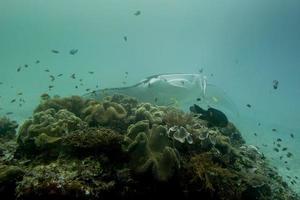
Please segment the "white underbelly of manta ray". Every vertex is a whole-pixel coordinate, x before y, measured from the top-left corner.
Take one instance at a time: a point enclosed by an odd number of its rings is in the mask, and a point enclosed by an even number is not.
[[[134,97],[143,102],[147,102],[162,106],[171,105],[181,106],[180,107],[185,110],[195,103],[205,108],[212,107],[219,109],[229,114],[237,115],[238,111],[236,106],[223,90],[211,84],[207,83],[206,77],[199,74],[185,74],[176,73],[172,74],[162,74],[151,76],[130,87],[110,88],[99,90],[93,93],[86,94],[85,96],[89,98],[103,99],[104,97],[115,94],[123,94]]]

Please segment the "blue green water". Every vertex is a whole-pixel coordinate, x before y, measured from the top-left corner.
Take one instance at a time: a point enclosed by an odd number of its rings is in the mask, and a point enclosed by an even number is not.
[[[192,0],[188,1],[170,0],[50,0],[28,0],[24,1],[14,0],[0,0],[0,83],[0,114],[4,115],[8,112],[13,112],[10,117],[21,122],[31,114],[33,109],[39,102],[39,95],[45,92],[66,96],[75,94],[80,95],[86,93],[86,89],[96,89],[97,84],[99,88],[129,86],[150,75],[162,73],[198,73],[201,68],[207,76],[209,81],[223,89],[233,100],[239,109],[240,116],[235,123],[248,143],[258,146],[261,150],[284,177],[300,175],[300,124],[300,109],[299,105],[300,95],[300,2],[296,0],[253,0],[249,1],[243,0]],[[280,160],[281,152],[275,152],[273,142],[281,137],[283,146],[293,153],[293,157]],[[279,81],[279,88],[275,91],[272,86],[273,79]],[[78,53],[74,55],[69,54],[70,49],[79,49]],[[20,96],[27,102],[18,105]],[[291,186],[300,193],[299,184]],[[53,75],[57,78],[53,83],[48,75]],[[52,49],[59,50],[59,54],[51,53]],[[48,90],[49,85],[55,86],[52,90]],[[75,72],[76,80],[70,77]],[[251,104],[251,108],[247,108],[246,104]],[[134,15],[139,10],[141,15]],[[14,99],[18,99],[14,103],[10,103]],[[277,128],[277,133],[271,130]],[[289,135],[293,132],[294,138]],[[41,63],[35,63],[38,59]],[[126,35],[127,41],[123,40]],[[49,69],[49,73],[44,70]]]

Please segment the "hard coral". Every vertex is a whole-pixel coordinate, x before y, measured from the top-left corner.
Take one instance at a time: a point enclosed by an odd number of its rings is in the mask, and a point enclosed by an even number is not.
[[[88,129],[74,131],[70,134],[64,137],[62,143],[66,148],[72,152],[78,153],[81,155],[85,154],[90,155],[95,155],[104,154],[112,159],[115,156],[120,157],[122,152],[123,135],[120,134],[110,129],[106,128],[86,128]]]

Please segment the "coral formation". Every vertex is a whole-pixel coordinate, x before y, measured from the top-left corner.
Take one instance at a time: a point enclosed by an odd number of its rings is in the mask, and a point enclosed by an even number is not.
[[[127,113],[123,106],[119,104],[114,102],[106,101],[102,103],[95,101],[90,101],[85,109],[82,110],[82,114],[85,121],[89,124],[93,126],[98,125],[106,125],[110,123],[111,121],[115,120],[119,120],[125,118],[127,115]]]
[[[54,97],[44,94],[41,102],[35,110],[33,117],[25,121],[20,127],[16,140],[11,136],[6,140],[1,139],[0,148],[0,195],[13,199],[134,199],[142,198],[147,199],[161,198],[202,199],[259,199],[263,200],[274,199],[282,200],[286,199],[295,200],[299,198],[283,180],[274,169],[270,167],[264,156],[256,147],[245,142],[240,132],[230,122],[225,126],[211,126],[208,121],[173,107],[161,107],[147,103],[139,102],[135,99],[124,95],[115,95],[107,97],[100,101],[86,99],[76,96],[63,98]],[[15,135],[16,124],[7,119],[1,119],[0,123],[1,137],[7,135]]]
[[[161,181],[165,181],[169,180],[180,167],[180,163],[178,154],[175,149],[171,147],[171,144],[167,135],[167,131],[165,127],[161,125],[155,125],[149,130],[149,121],[145,120],[130,126],[127,135],[130,141],[128,147],[128,151],[131,156],[131,165],[137,173],[144,173],[151,172],[156,179]]]
[[[42,147],[45,145],[53,143],[58,142],[60,137],[67,135],[74,130],[85,128],[87,124],[70,112],[65,109],[57,110],[51,108],[44,111],[38,112],[33,115],[33,119],[30,119],[24,122],[24,123],[20,128],[17,139],[18,144],[22,147],[26,147],[28,145],[29,148],[34,148],[32,145],[36,147]]]
[[[16,128],[18,127],[18,123],[17,125],[16,121],[12,121],[8,118],[7,117],[3,117],[1,118],[0,119],[0,138],[5,139],[11,139],[15,137],[16,135]]]

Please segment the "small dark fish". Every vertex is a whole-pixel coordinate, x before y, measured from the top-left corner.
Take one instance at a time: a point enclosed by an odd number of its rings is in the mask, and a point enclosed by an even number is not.
[[[51,52],[55,54],[59,54],[59,51],[54,49],[52,49]]]
[[[88,87],[86,90],[87,92],[91,90],[89,89]]]
[[[63,74],[58,74],[57,77],[59,77],[63,76]]]
[[[288,161],[284,161],[285,164],[288,164]]]
[[[54,86],[53,85],[49,85],[48,87],[50,91],[53,87],[54,89]]]
[[[199,73],[203,73],[204,69],[202,67],[200,70],[199,68]]]
[[[75,88],[78,89],[78,86],[76,84]]]
[[[76,79],[75,74],[74,72],[70,77],[73,79]]]
[[[14,113],[12,112],[6,112],[6,115],[10,115]]]
[[[21,71],[21,67],[18,67],[17,70],[17,72],[20,72]]]
[[[79,79],[80,82],[84,81],[82,80],[84,79]]]
[[[19,95],[19,96],[24,94],[21,92],[20,92],[16,94]]]
[[[249,108],[251,108],[251,105],[249,104],[245,105]]]
[[[290,152],[288,152],[286,156],[289,158],[293,156],[294,155]]]
[[[12,103],[16,102],[16,99],[13,99],[9,102]]]
[[[35,63],[38,64],[40,63],[40,60],[36,60]]]
[[[127,36],[124,36],[123,38],[126,43],[127,41]]]
[[[46,72],[50,72],[50,70],[48,69],[43,70]]]
[[[50,75],[50,78],[52,82],[56,79],[55,78],[53,75]]]
[[[254,133],[254,136],[257,136],[257,133]]]
[[[290,168],[288,167],[285,168],[289,171],[290,171]]]
[[[294,138],[294,134],[292,132],[290,135],[291,138]]]
[[[298,176],[294,176],[295,179],[298,179]]]
[[[273,132],[277,132],[277,129],[273,128],[272,130]]]
[[[277,147],[279,147],[280,149],[281,146],[278,142]]]
[[[156,103],[158,100],[158,98],[156,96],[154,100]]]
[[[96,90],[92,90],[94,91],[90,92],[96,96]]]
[[[139,10],[134,13],[135,16],[139,16],[141,13],[141,11]]]
[[[27,68],[28,68],[28,64],[25,64],[24,67]]]
[[[278,88],[279,81],[277,80],[273,80],[273,88],[276,89]]]
[[[200,97],[195,100],[200,101],[201,101],[201,98]]]
[[[277,142],[281,142],[283,140],[281,138],[277,138]]]
[[[283,147],[282,150],[282,151],[286,151],[287,149],[287,147]]]
[[[92,71],[87,72],[90,74],[94,74],[94,72]]]
[[[73,55],[77,54],[79,50],[77,49],[72,49],[72,51],[71,49],[69,53],[72,55]]]
[[[261,123],[258,123],[258,126],[261,126]]]
[[[272,149],[277,152],[279,152],[279,149],[277,148]]]

